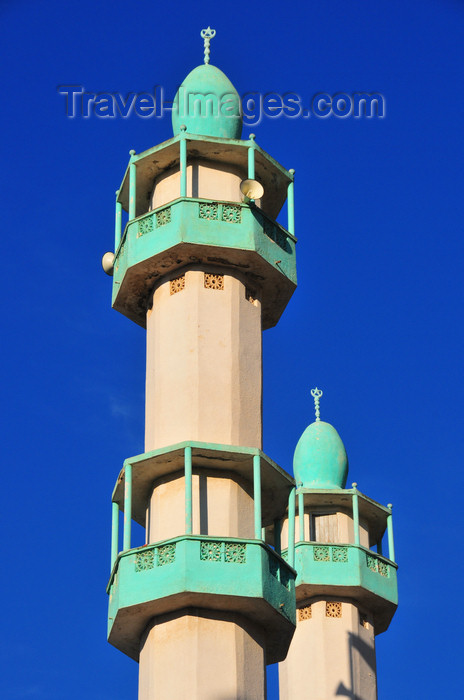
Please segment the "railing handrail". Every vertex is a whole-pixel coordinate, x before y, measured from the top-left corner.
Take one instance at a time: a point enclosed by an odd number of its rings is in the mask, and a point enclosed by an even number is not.
[[[344,543],[346,542],[333,543],[314,541],[299,541],[295,543],[295,549],[301,546],[315,546],[322,547],[320,546],[334,547],[348,547],[361,550],[370,555],[398,569],[398,564],[394,561],[381,554],[378,553],[360,544],[359,545],[352,542]],[[286,548],[283,552],[287,552]]]
[[[270,223],[278,228],[293,241],[297,240],[295,236],[281,224],[264,212],[262,209],[255,205],[251,207],[249,203],[233,200],[222,200],[207,198],[192,197],[188,196],[182,197],[179,196],[174,199],[131,219],[126,222],[117,250],[115,252],[116,259],[120,250],[124,244],[127,234],[129,226],[153,215],[161,211],[166,208],[184,201],[189,201],[201,203],[213,203],[238,206],[244,209],[250,209],[258,211],[260,215]]]
[[[229,542],[251,545],[256,545],[261,547],[269,554],[277,559],[279,563],[283,565],[296,575],[296,570],[281,556],[271,547],[261,539],[256,539],[226,536],[207,535],[195,534],[183,534],[174,537],[146,544],[119,552],[115,560],[106,589],[108,594],[112,584],[121,559],[128,556],[141,552],[186,540]]]

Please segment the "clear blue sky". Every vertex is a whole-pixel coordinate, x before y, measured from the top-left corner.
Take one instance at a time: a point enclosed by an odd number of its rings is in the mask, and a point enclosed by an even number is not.
[[[401,604],[389,631],[377,639],[379,700],[456,698],[463,689],[456,654],[461,643],[462,557],[460,553],[463,438],[462,434],[463,82],[464,2],[457,0],[398,0],[252,3],[56,0],[4,0],[0,3],[2,78],[1,136],[2,246],[2,528],[3,556],[0,696],[6,700],[136,700],[138,666],[106,643],[106,584],[109,566],[110,496],[124,458],[143,452],[145,332],[110,308],[110,281],[100,269],[101,255],[113,245],[114,192],[121,180],[131,148],[142,151],[171,136],[170,119],[67,119],[57,85],[76,82],[92,92],[150,91],[158,83],[172,96],[185,74],[202,60],[200,29],[211,24],[218,32],[212,44],[212,62],[226,72],[239,91],[294,91],[308,98],[319,92],[381,91],[388,109],[384,120],[269,118],[253,129],[261,146],[288,168],[296,168],[296,222],[299,286],[278,326],[264,334],[264,451],[289,471],[296,442],[313,415],[309,388],[323,387],[322,418],[336,425],[351,458],[349,480],[380,503],[393,502]],[[276,699],[276,674],[271,668],[268,698]]]

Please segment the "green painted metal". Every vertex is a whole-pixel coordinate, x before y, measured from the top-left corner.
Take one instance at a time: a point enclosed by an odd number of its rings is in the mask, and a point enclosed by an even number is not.
[[[296,483],[302,483],[303,487],[318,489],[344,488],[348,472],[348,460],[342,440],[333,426],[323,421],[315,421],[306,428],[297,444],[294,455],[293,467]]]
[[[295,487],[293,487],[290,492],[289,496],[288,509],[288,561],[289,565],[293,568],[295,564]]]
[[[288,184],[287,202],[288,218],[288,231],[293,235],[295,235],[295,226],[294,203],[294,182],[293,178],[294,176],[295,170],[291,169],[289,171],[292,177],[292,179]]]
[[[382,539],[380,539],[377,543],[377,552],[381,555],[383,555],[383,546]]]
[[[389,552],[389,556],[392,561],[395,561],[395,552],[394,545],[393,526],[392,516],[391,511],[393,505],[389,504],[390,513],[387,518],[388,545]]]
[[[122,227],[122,206],[118,199],[119,194],[119,190],[116,191],[115,216],[115,238],[114,251],[116,252],[118,249],[121,241]]]
[[[204,136],[212,136],[233,139],[240,139],[243,124],[241,114],[241,103],[239,95],[231,82],[221,70],[210,64],[203,64],[192,70],[183,81],[174,99],[172,111],[172,123],[174,135],[179,134],[181,125],[185,124],[189,133]]]
[[[123,551],[128,551],[131,547],[131,529],[132,507],[132,465],[128,462],[125,466],[124,475],[124,515],[123,538]]]
[[[186,126],[182,124],[181,128],[180,151],[180,197],[187,197],[187,141],[185,136]]]
[[[155,280],[178,267],[184,267],[190,263],[193,255],[196,259],[215,257],[226,260],[229,266],[235,265],[240,269],[258,275],[263,287],[262,311],[264,328],[270,327],[276,323],[296,287],[296,275],[295,238],[281,226],[254,207],[236,202],[216,202],[195,198],[181,198],[128,222],[115,258],[113,281],[113,306],[143,327],[146,321],[145,311],[148,292]],[[151,285],[146,284],[145,277],[151,280]]]
[[[281,521],[277,518],[274,522],[274,548],[276,553],[280,555],[281,553]]]
[[[193,517],[192,480],[192,447],[190,446],[185,447],[184,456],[185,484],[185,531],[188,536],[193,533]]]
[[[301,542],[305,540],[304,531],[304,495],[301,491],[298,494],[298,505],[299,527],[299,541]]]
[[[135,151],[131,149],[130,153],[131,157],[129,167],[129,220],[133,220],[136,216],[136,166],[134,161]]]
[[[295,590],[294,583],[296,572],[263,541],[218,537],[196,536],[182,536],[119,554],[107,588],[110,597],[109,602],[108,624],[109,640],[134,658],[138,655],[139,639],[149,619],[159,614],[181,608],[187,604],[216,608],[241,611],[259,616],[266,607],[273,609],[268,613],[274,621],[275,635],[283,634],[295,624]],[[133,645],[125,648],[115,639],[122,628],[123,620],[128,618],[132,621],[122,636],[122,644],[133,634]]]
[[[356,489],[357,484],[353,483],[352,505],[353,513],[354,540],[356,545],[360,545],[359,513],[359,506],[358,495]]]
[[[250,145],[248,149],[248,179],[255,179],[255,135],[250,133]]]
[[[256,539],[261,539],[262,521],[261,494],[261,462],[259,454],[258,455],[253,456],[253,476],[254,498],[254,530]]]
[[[119,507],[117,503],[112,502],[112,519],[111,542],[111,570],[112,570],[116,561],[119,551]]]

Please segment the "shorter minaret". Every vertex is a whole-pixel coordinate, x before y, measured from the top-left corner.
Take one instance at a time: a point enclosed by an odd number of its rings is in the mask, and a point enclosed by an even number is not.
[[[345,488],[348,471],[348,460],[343,442],[333,426],[320,420],[319,402],[323,392],[316,388],[311,393],[315,401],[316,420],[306,428],[297,445],[294,456],[294,471],[298,508],[295,528],[297,541],[295,547],[297,627],[287,658],[279,666],[280,700],[327,700],[341,696],[369,700],[377,699],[375,636],[387,629],[397,606],[397,566],[394,559],[391,506],[384,507],[359,492],[355,482],[350,490]],[[289,520],[283,520],[281,534],[283,547],[288,544]],[[383,555],[382,544],[384,533],[388,533],[388,559]]]

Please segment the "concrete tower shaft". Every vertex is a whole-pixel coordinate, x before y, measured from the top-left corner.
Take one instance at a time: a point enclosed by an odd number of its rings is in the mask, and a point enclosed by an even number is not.
[[[214,264],[200,268],[179,270],[158,284],[153,295],[152,305],[147,314],[146,430],[145,447],[146,451],[188,440],[262,448],[262,355],[260,290],[250,291],[242,274]]]

